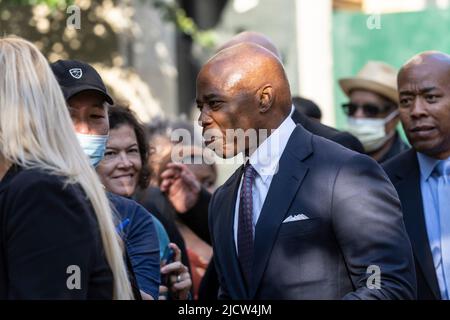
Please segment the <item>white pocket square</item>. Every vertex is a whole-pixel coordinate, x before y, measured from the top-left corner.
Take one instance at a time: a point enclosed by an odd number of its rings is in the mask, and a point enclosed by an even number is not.
[[[294,222],[296,221],[307,220],[310,218],[304,214],[298,214],[296,215],[292,215],[286,218],[283,222],[284,223]]]

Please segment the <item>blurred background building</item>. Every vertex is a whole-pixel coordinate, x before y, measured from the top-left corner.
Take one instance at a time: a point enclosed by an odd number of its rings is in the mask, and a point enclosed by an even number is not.
[[[79,59],[94,64],[117,99],[130,105],[144,122],[148,122],[157,115],[170,118],[177,117],[194,120],[197,114],[194,107],[195,93],[195,77],[201,65],[214,53],[216,48],[235,34],[245,30],[263,32],[273,40],[281,52],[293,93],[315,101],[321,107],[324,123],[339,128],[345,128],[344,116],[339,106],[346,99],[336,83],[338,78],[354,75],[369,60],[381,60],[398,67],[416,53],[427,50],[450,52],[450,39],[447,35],[450,27],[450,0],[218,0],[0,0],[0,31],[2,35],[14,34],[30,40],[38,45],[51,62],[61,59]],[[79,29],[66,25],[73,13],[71,5],[80,10]],[[226,169],[220,181],[229,173]]]

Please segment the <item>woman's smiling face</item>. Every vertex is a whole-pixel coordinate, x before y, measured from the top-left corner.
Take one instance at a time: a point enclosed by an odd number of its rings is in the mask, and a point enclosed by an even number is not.
[[[133,194],[138,184],[139,176],[142,166],[136,134],[130,125],[124,124],[114,129],[110,130],[108,142],[104,157],[97,168],[97,172],[106,189],[111,192],[119,195],[128,197]]]

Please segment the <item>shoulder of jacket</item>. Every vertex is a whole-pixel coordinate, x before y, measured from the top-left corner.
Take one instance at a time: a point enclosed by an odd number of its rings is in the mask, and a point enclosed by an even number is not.
[[[24,169],[19,172],[13,177],[9,183],[9,187],[13,189],[34,188],[41,186],[44,188],[61,188],[64,184],[64,177],[49,173],[41,169]]]

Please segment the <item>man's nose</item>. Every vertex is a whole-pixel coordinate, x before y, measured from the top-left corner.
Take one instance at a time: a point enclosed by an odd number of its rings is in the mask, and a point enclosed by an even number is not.
[[[417,118],[428,115],[427,114],[427,107],[426,103],[422,97],[416,97],[413,102],[412,108],[411,111],[411,117]]]
[[[205,113],[207,112],[202,111],[201,112],[198,119],[198,124],[202,127],[204,127],[211,123],[212,121],[211,117],[208,117],[210,116]]]
[[[109,130],[109,128],[105,125],[92,125],[87,121],[74,121],[74,125],[76,133],[91,135],[107,135]]]
[[[90,129],[88,123],[80,121],[76,121],[74,124],[75,130],[77,133],[84,134],[91,134]]]
[[[365,118],[367,117],[364,112],[362,107],[358,107],[355,112],[353,116],[355,118]]]

